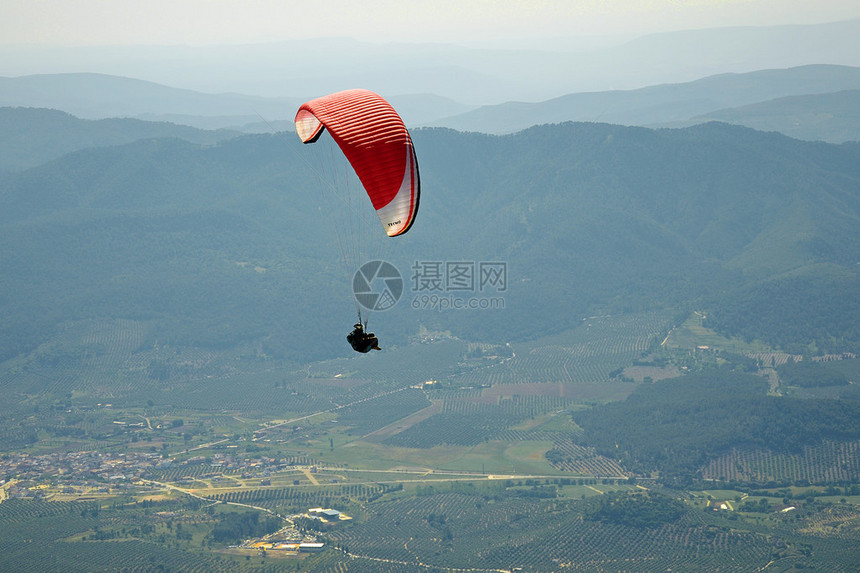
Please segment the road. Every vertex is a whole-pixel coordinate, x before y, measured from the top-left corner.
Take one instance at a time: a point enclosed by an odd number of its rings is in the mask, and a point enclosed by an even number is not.
[[[142,482],[162,487],[163,488],[181,493],[200,500],[208,502],[212,502],[213,500],[207,497],[199,495],[188,489],[178,487],[171,484],[152,480],[147,480],[141,479]],[[267,508],[236,502],[217,502],[236,506],[245,507],[265,512],[272,515],[280,518],[286,520],[284,517]]]
[[[400,388],[384,392],[346,404],[339,405],[328,409],[316,412],[299,417],[269,425],[255,431],[255,436],[252,441],[256,441],[262,438],[264,433],[272,429],[304,420],[323,414],[335,412],[339,410],[369,401],[384,396],[411,389],[411,387],[407,386]]]
[[[218,444],[229,441],[229,437],[216,441],[203,444],[190,448],[186,449],[178,453],[186,453],[202,449],[205,449]]]
[[[308,468],[302,468],[302,470],[301,470],[307,479],[314,485],[319,485],[319,483],[313,475]]]
[[[404,387],[378,394],[346,404],[340,405],[324,410],[316,412],[299,417],[264,426],[264,427],[254,431],[254,436],[251,441],[257,441],[263,438],[266,432],[272,429],[304,420],[323,414],[332,412],[384,396],[392,394],[409,389],[409,387]],[[230,441],[230,437],[202,444],[189,448],[184,449],[171,455],[183,454],[211,447],[226,442]],[[247,423],[244,419],[239,421]],[[148,418],[146,423],[150,424]]]

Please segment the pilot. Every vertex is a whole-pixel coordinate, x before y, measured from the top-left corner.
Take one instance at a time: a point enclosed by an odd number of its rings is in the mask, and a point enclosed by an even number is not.
[[[372,333],[365,333],[362,325],[360,322],[354,325],[354,330],[347,335],[347,340],[355,351],[362,353],[366,353],[372,350],[382,350],[378,345],[378,338]]]

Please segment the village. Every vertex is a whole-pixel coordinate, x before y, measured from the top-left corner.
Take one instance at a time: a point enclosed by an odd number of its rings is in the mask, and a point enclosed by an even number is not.
[[[293,467],[293,459],[276,459],[264,456],[252,458],[219,453],[210,458],[195,456],[180,462],[156,452],[116,452],[81,451],[43,454],[12,452],[0,455],[0,486],[3,490],[3,498],[43,498],[51,492],[87,494],[116,492],[117,490],[138,488],[143,480],[150,480],[154,474],[173,469],[180,474],[177,481],[182,482],[191,479],[181,475],[184,467],[200,476],[200,466],[206,466],[201,476],[217,476],[226,471],[240,474],[245,478],[259,478],[263,480],[274,472]]]
[[[39,499],[48,500],[71,496],[78,499],[91,499],[100,495],[114,495],[123,491],[138,490],[151,482],[148,478],[153,471],[172,470],[180,476],[184,469],[200,471],[199,466],[206,463],[206,475],[219,475],[225,470],[241,472],[248,478],[263,478],[286,465],[291,465],[290,461],[267,458],[243,458],[225,454],[217,454],[210,459],[198,456],[181,462],[165,458],[160,453],[110,452],[84,451],[37,455],[22,453],[7,453],[0,456],[0,502],[10,499]],[[248,539],[226,549],[242,553],[249,552],[272,556],[295,556],[323,551],[326,545],[295,525],[302,520],[318,521],[323,525],[330,527],[353,519],[335,508],[314,507],[303,513],[282,517],[287,524],[274,533]]]

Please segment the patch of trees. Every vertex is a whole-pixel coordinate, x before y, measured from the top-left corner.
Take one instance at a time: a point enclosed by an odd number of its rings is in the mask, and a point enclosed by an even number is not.
[[[810,387],[819,387],[843,385],[849,384],[849,378],[842,373],[830,368],[826,364],[806,360],[798,362],[789,362],[781,366],[776,369],[782,383],[793,386]]]
[[[680,501],[656,492],[640,493],[631,495],[626,493],[612,492],[599,497],[594,507],[587,512],[587,518],[593,521],[599,521],[641,529],[654,529],[676,521],[687,511],[685,505]]]
[[[235,512],[225,513],[213,528],[211,535],[215,542],[238,542],[244,539],[261,536],[277,531],[281,526],[281,520],[274,516],[264,515],[259,512],[250,511],[241,513]]]
[[[745,512],[764,513],[770,513],[773,509],[769,502],[766,498],[762,498],[757,502],[747,501],[742,504],[739,510]]]
[[[741,373],[716,371],[641,386],[624,401],[598,406],[590,410],[573,412],[573,418],[584,430],[584,441],[601,453],[640,473],[659,471],[666,483],[682,485],[692,480],[706,462],[736,447],[760,447],[776,452],[797,453],[806,445],[814,445],[826,440],[840,441],[860,438],[860,402],[848,400],[805,400],[767,395],[767,382],[762,378]]]
[[[449,542],[453,540],[453,533],[444,514],[438,514],[432,513],[426,518],[428,525],[437,530],[441,539],[445,542]]]
[[[553,485],[545,485],[543,486],[535,485],[528,489],[521,489],[515,490],[517,496],[525,498],[549,499],[553,499],[557,497],[557,488]]]
[[[855,351],[860,340],[860,299],[856,293],[860,291],[860,274],[842,277],[803,276],[776,280],[746,288],[722,299],[708,314],[705,325],[720,332],[741,337],[749,341],[756,339],[764,340],[788,352],[797,354],[818,353],[822,354]]]

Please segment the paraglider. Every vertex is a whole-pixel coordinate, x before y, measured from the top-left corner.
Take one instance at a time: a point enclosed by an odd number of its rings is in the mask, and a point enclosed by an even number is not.
[[[365,333],[363,326],[360,321],[359,323],[355,324],[353,331],[348,334],[347,339],[354,350],[361,353],[366,353],[372,350],[382,350],[378,345],[378,338],[372,333]]]
[[[376,93],[361,89],[352,89],[313,99],[300,106],[295,117],[296,131],[302,142],[308,144],[316,143],[326,130],[347,160],[357,176],[387,236],[393,237],[405,234],[412,227],[418,210],[420,195],[420,184],[417,159],[411,137],[399,115],[389,103]],[[366,320],[362,326],[361,310],[357,302],[358,322],[347,338],[354,350],[365,354],[372,349],[379,350],[378,339],[371,333],[366,333]]]

